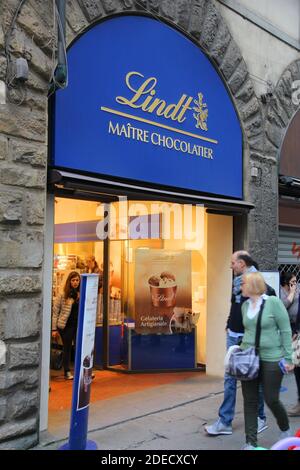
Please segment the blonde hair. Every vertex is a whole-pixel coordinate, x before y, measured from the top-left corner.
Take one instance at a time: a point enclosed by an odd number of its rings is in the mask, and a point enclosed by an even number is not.
[[[245,284],[247,290],[247,294],[251,296],[254,295],[261,295],[265,293],[266,291],[266,284],[262,275],[258,272],[253,272],[255,273],[250,273],[244,274],[243,278],[244,286]]]

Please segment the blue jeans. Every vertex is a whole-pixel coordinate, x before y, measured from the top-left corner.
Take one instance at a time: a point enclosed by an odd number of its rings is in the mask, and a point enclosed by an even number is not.
[[[219,417],[224,425],[230,426],[234,418],[235,410],[237,387],[237,380],[225,373],[224,380],[224,397],[223,402],[219,409]],[[266,418],[264,411],[264,404],[263,391],[261,385],[259,391],[259,395],[258,416],[262,419]],[[230,336],[227,333],[227,338],[226,345],[227,351],[230,346],[237,345],[241,339]]]

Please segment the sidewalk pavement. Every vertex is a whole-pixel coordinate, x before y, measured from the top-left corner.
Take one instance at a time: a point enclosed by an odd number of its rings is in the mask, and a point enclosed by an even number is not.
[[[96,442],[99,450],[240,450],[245,442],[244,435],[243,402],[241,390],[239,385],[237,398],[236,415],[233,424],[233,434],[214,437],[207,436],[203,426],[212,422],[218,417],[218,409],[223,399],[223,380],[197,372],[194,376],[174,383],[160,386],[97,402],[90,405],[88,433],[88,439]],[[55,450],[68,440],[69,415],[64,420],[51,424],[49,431],[41,434],[39,445],[31,450]],[[279,428],[270,412],[266,407],[268,429],[259,435],[259,445],[269,449],[273,444],[279,440]],[[282,401],[287,407],[295,404],[297,397],[294,374],[290,374],[283,379],[283,390],[281,394]],[[300,428],[300,417],[290,419],[291,428],[293,432]]]

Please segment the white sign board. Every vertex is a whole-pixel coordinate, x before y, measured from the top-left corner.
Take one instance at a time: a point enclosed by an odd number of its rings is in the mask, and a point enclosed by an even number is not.
[[[90,394],[90,387],[92,379],[92,372],[94,352],[95,331],[96,323],[97,302],[98,294],[98,282],[99,276],[94,274],[92,275],[86,275],[85,293],[84,300],[80,305],[82,305],[84,309],[81,356],[80,367],[79,385],[78,392],[77,410],[79,410],[89,406]]]
[[[272,287],[275,291],[278,298],[280,298],[280,275],[278,271],[260,271],[260,272],[264,278],[265,282]]]

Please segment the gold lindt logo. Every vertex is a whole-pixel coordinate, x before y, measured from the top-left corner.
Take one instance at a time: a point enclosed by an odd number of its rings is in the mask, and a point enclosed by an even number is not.
[[[169,104],[163,99],[154,96],[157,94],[155,88],[157,84],[157,80],[155,77],[145,78],[143,74],[135,71],[131,71],[127,73],[125,81],[128,88],[133,93],[131,97],[117,96],[116,101],[120,104],[128,106],[135,109],[139,108],[148,113],[154,113],[158,116],[163,116],[168,119],[182,123],[187,119],[185,115],[188,110],[192,110],[197,111],[193,115],[196,120],[196,127],[206,131],[208,130],[207,125],[208,109],[203,110],[208,106],[202,101],[203,97],[202,93],[198,93],[198,101],[194,100],[194,97],[183,94],[180,98],[177,103],[173,103]],[[133,86],[133,79],[139,77],[141,78],[139,86]],[[197,107],[191,107],[193,100]]]

